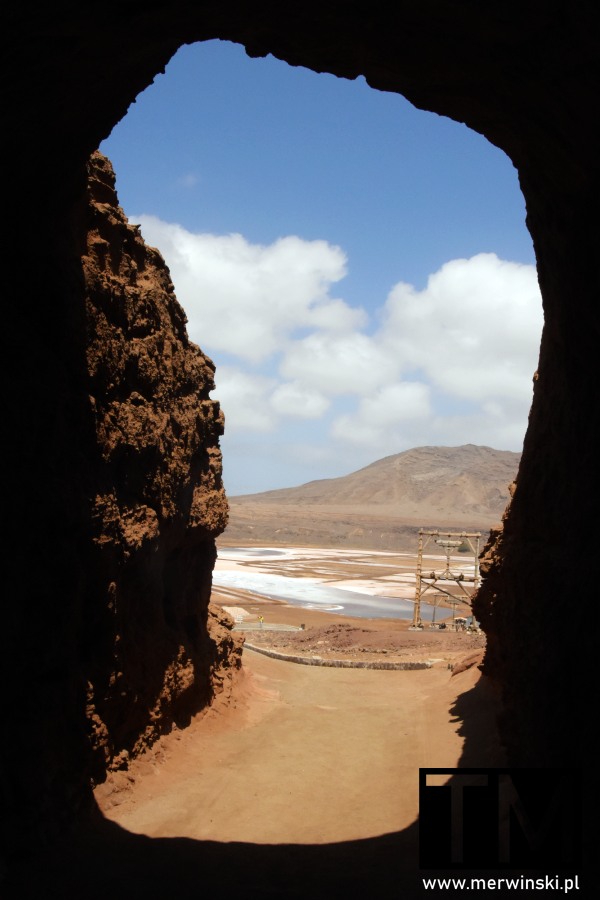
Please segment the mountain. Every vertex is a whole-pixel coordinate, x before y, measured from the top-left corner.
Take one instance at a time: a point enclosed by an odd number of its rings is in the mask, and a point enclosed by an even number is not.
[[[386,549],[397,546],[401,537],[413,543],[418,527],[485,531],[500,520],[509,500],[509,486],[516,477],[521,454],[469,444],[457,447],[420,447],[386,457],[348,475],[332,479],[317,480],[295,487],[229,498],[230,520],[222,539],[227,542],[300,543],[324,546],[354,546]]]

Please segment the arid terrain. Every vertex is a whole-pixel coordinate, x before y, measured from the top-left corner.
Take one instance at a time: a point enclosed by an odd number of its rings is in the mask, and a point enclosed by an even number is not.
[[[410,619],[364,618],[295,605],[240,589],[224,590],[214,587],[212,602],[228,612],[245,642],[241,669],[230,698],[222,696],[187,729],[166,736],[147,754],[122,771],[115,771],[96,790],[96,798],[107,819],[134,834],[245,846],[324,848],[329,854],[320,874],[315,870],[298,877],[298,896],[308,884],[318,897],[358,877],[373,884],[395,884],[415,889],[416,822],[418,817],[418,771],[420,766],[497,765],[504,761],[494,723],[495,700],[479,669],[485,642],[483,633],[453,627],[453,608],[439,608],[437,620],[446,626],[412,631]],[[296,551],[296,555],[248,557],[244,562],[223,561],[222,566],[243,571],[277,570],[305,580],[316,575],[367,590],[389,590],[391,561],[404,563],[400,576],[414,568],[415,559],[383,554]],[[249,891],[273,890],[275,874],[250,866],[246,886]],[[364,850],[371,840],[385,842],[385,851]],[[330,870],[337,854],[342,854],[343,872]],[[293,884],[281,896],[297,896]],[[406,593],[408,582],[397,582]]]
[[[500,521],[510,498],[509,487],[516,477],[520,457],[519,453],[471,445],[457,447],[420,447],[379,460],[358,471],[339,478],[319,480],[296,487],[229,498],[230,512],[228,526],[220,540],[230,544],[284,544],[321,547],[347,547],[389,550],[415,550],[419,527],[487,532]]]
[[[328,661],[334,660],[364,663],[375,666],[409,662],[431,665],[445,661],[450,669],[468,658],[471,662],[477,655],[479,663],[484,643],[484,636],[480,633],[458,633],[454,631],[414,631],[394,627],[395,623],[378,624],[374,628],[371,622],[365,624],[334,621],[330,624],[315,625],[298,631],[274,631],[260,630],[249,633],[245,642],[260,649],[272,650],[279,654]]]
[[[422,595],[423,629],[412,631],[416,580],[417,554],[304,548],[224,548],[216,563],[212,600],[232,616],[248,644],[283,654],[369,662],[425,661],[429,656],[442,657],[449,662],[469,651],[484,649],[484,636],[478,628],[460,628],[455,624],[470,617],[469,592],[466,588],[452,605],[444,594],[433,592],[435,608],[425,602],[431,596],[426,590]],[[273,588],[277,590],[278,580],[308,585],[295,603],[260,593],[262,581],[269,588],[269,577],[273,577]],[[422,566],[441,569],[447,564],[433,540],[422,556]],[[450,564],[456,572],[467,570],[474,564],[473,554],[450,556]],[[396,598],[406,605],[398,614],[386,613],[387,604],[393,606]],[[234,576],[233,586],[224,587],[221,582],[222,572]],[[331,587],[335,605],[327,605],[328,591]],[[360,605],[370,597],[374,607]]]
[[[242,666],[229,696],[225,691],[185,729],[164,736],[145,756],[112,773],[94,792],[105,818],[132,833],[156,839],[179,839],[226,844],[333,848],[327,866],[339,851],[344,856],[344,876],[333,870],[297,883],[326,892],[351,879],[357,865],[363,882],[392,884],[397,872],[405,885],[414,887],[419,766],[499,765],[503,759],[494,721],[495,699],[480,670],[486,638],[470,615],[468,591],[455,604],[438,592],[435,611],[419,630],[413,627],[419,528],[430,518],[440,527],[469,530],[469,521],[480,522],[482,543],[487,537],[484,525],[501,517],[517,456],[475,447],[449,451],[426,448],[380,462],[353,477],[325,483],[324,495],[339,504],[321,503],[321,484],[232,501],[231,525],[219,540],[211,603],[230,616],[234,634],[243,641]],[[384,497],[378,489],[400,465],[399,476],[414,503],[423,502],[424,516],[403,524],[404,548],[398,547],[393,489]],[[353,852],[354,842],[391,840],[378,863]],[[379,549],[366,549],[361,537],[344,530],[356,519],[378,531]],[[273,876],[255,869],[248,873],[247,890],[273,890]],[[422,560],[425,567],[443,569],[445,551],[433,540]],[[455,552],[448,560],[454,571],[474,572],[475,555]],[[479,497],[475,519],[456,513],[466,488],[472,498]],[[446,458],[425,490],[421,470],[440,454]],[[291,583],[303,586],[298,599],[290,601],[276,594]],[[474,459],[488,463],[483,471],[460,474]],[[396,615],[386,613],[396,602],[407,605]],[[294,543],[283,539],[289,533],[310,539]],[[245,522],[252,528],[253,540],[244,540]],[[495,502],[482,503],[485,491]],[[323,546],[315,546],[322,529]],[[386,549],[387,534],[395,547]]]
[[[433,661],[427,669],[391,671],[298,665],[245,650],[233,703],[217,703],[182,732],[174,731],[125,772],[114,772],[95,794],[107,819],[132,833],[154,839],[160,859],[160,840],[186,839],[218,856],[227,847],[233,855],[236,883],[249,896],[335,896],[337,891],[351,892],[353,880],[376,889],[395,889],[407,896],[418,896],[418,771],[421,766],[498,765],[503,763],[494,724],[494,698],[477,667],[481,654],[471,634],[412,633],[382,621],[361,631],[358,644],[370,652],[388,648],[391,635],[395,652]],[[311,613],[308,631],[295,634],[326,642],[330,650],[347,659],[352,626],[325,613]],[[297,621],[302,611],[289,609],[277,617]]]

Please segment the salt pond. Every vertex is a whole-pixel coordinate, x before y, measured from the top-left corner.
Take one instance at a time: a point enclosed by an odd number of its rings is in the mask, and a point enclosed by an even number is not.
[[[359,559],[365,564],[364,558],[379,555],[368,552],[304,550],[296,548],[275,549],[269,548],[223,548],[218,551],[217,564],[213,573],[213,584],[217,587],[239,590],[261,597],[284,601],[296,606],[328,612],[339,612],[349,616],[365,618],[388,618],[413,619],[414,603],[412,599],[383,595],[381,591],[381,582],[360,580],[361,590],[350,587],[330,586],[321,579],[306,577],[292,577],[254,569],[247,562],[258,563],[262,560],[292,561],[308,557],[312,559],[336,559],[342,556],[346,559]],[[421,618],[430,622],[435,611],[432,605],[421,603]],[[236,566],[236,562],[247,565]],[[389,554],[381,554],[389,559]]]

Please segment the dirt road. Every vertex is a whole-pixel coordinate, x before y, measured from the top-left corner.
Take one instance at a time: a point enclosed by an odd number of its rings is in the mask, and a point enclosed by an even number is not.
[[[458,695],[471,690],[480,676],[476,666],[454,676],[443,663],[418,671],[390,671],[321,668],[282,662],[245,650],[242,676],[234,709],[217,706],[185,731],[169,735],[148,759],[135,763],[127,775],[119,773],[95,792],[106,816],[130,831],[154,837],[187,837],[199,840],[308,844],[355,840],[400,831],[416,820],[418,812],[418,770],[420,766],[458,766],[463,748],[462,720],[451,712]],[[479,765],[490,765],[490,744],[481,747]]]
[[[146,755],[96,789],[96,800],[104,814],[93,827],[73,836],[16,873],[13,885],[3,884],[7,898],[40,897],[51,900],[75,897],[87,900],[153,900],[226,897],[295,900],[386,896],[410,900],[425,897],[419,868],[418,767],[492,766],[504,764],[495,733],[493,696],[476,666],[461,670],[455,659],[453,673],[445,660],[419,671],[321,668],[276,660],[246,650],[234,706],[218,701],[186,729],[166,736]]]

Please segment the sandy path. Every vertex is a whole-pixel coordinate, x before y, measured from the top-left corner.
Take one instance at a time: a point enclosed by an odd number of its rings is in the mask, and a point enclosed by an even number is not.
[[[235,709],[216,707],[186,730],[166,737],[151,757],[134,764],[128,777],[118,773],[115,779],[97,790],[97,798],[107,817],[131,832],[156,837],[182,837],[229,842],[316,844],[377,836],[404,829],[418,818],[418,766],[457,767],[463,749],[462,720],[451,712],[457,696],[472,689],[480,677],[476,667],[453,676],[445,664],[418,671],[380,671],[319,668],[278,661],[246,651]],[[495,763],[482,745],[478,766]]]
[[[391,671],[310,667],[276,660],[245,650],[243,670],[233,706],[218,701],[186,729],[167,736],[126,772],[118,772],[96,790],[96,800],[105,814],[94,823],[15,872],[11,884],[2,883],[6,898],[113,900],[229,897],[327,900],[358,897],[424,898],[419,866],[418,767],[503,766],[493,722],[494,706],[489,687],[475,666],[452,674],[444,662],[423,670]],[[287,610],[292,621],[300,610]]]

